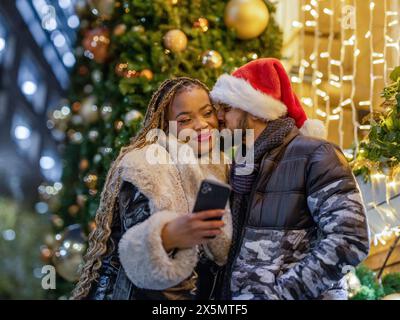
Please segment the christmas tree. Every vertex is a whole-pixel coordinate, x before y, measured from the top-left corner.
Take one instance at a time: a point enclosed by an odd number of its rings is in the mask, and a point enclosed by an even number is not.
[[[69,292],[78,276],[77,267],[85,247],[85,238],[80,229],[86,234],[95,227],[94,220],[103,184],[112,160],[116,157],[121,147],[129,143],[129,139],[134,136],[141,124],[142,117],[152,93],[164,79],[179,76],[188,76],[199,79],[211,87],[220,74],[230,72],[249,61],[261,57],[279,57],[282,44],[282,34],[273,17],[276,8],[270,2],[261,0],[232,1],[210,0],[154,0],[150,1],[136,0],[92,0],[78,3],[81,24],[76,52],[76,66],[72,76],[72,83],[68,101],[50,115],[50,120],[59,136],[63,137],[63,168],[62,189],[59,193],[53,186],[42,187],[42,197],[51,202],[52,218],[55,228],[57,243],[52,249],[53,255],[49,260],[56,266],[59,277],[54,297],[58,297],[63,293]]]
[[[381,112],[376,112],[367,116],[364,121],[371,126],[371,130],[365,138],[360,144],[355,161],[352,163],[355,174],[363,175],[365,181],[369,181],[372,185],[384,182],[386,186],[386,203],[390,205],[390,199],[393,194],[398,194],[399,190],[400,170],[400,67],[396,67],[390,75],[391,83],[383,89],[382,96],[384,99]],[[389,215],[387,228],[383,234],[386,238],[386,240],[390,240],[390,236],[394,237],[394,243],[389,250],[380,271],[376,274],[367,268],[362,266],[357,271],[357,275],[360,280],[360,285],[356,287],[355,293],[352,299],[359,300],[374,300],[378,299],[393,300],[398,300],[400,297],[400,273],[387,273],[382,277],[390,257],[392,256],[400,239],[397,224],[393,230],[389,228],[392,222]]]
[[[390,76],[392,83],[383,90],[382,96],[385,100],[383,104],[383,111],[372,114],[366,117],[366,121],[371,125],[371,130],[366,138],[360,144],[357,157],[353,164],[356,174],[364,174],[366,181],[372,175],[381,175],[386,176],[387,183],[389,186],[394,183],[399,179],[400,169],[400,75],[400,67],[396,67],[392,72]]]

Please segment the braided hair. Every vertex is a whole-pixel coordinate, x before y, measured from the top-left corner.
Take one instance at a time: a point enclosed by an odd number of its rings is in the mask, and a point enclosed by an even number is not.
[[[83,299],[88,296],[93,283],[99,276],[99,271],[102,265],[102,257],[108,252],[114,250],[115,245],[110,241],[111,229],[114,213],[116,211],[118,194],[122,183],[120,163],[124,156],[132,150],[142,148],[150,143],[146,138],[147,133],[153,129],[158,129],[167,130],[167,116],[168,108],[179,93],[194,87],[203,88],[208,94],[209,90],[205,84],[198,80],[187,77],[179,77],[164,81],[153,95],[148,105],[142,128],[138,133],[131,141],[129,145],[121,148],[119,155],[112,164],[105,181],[95,219],[96,227],[89,236],[89,246],[86,254],[84,258],[84,263],[80,278],[72,293],[72,299]]]

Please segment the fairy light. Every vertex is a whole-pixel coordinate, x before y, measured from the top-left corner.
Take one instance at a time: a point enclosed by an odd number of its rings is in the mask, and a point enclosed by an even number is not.
[[[303,24],[301,22],[297,21],[293,21],[292,23],[292,27],[297,28],[302,28],[303,26]]]
[[[320,58],[324,59],[325,58],[329,58],[330,57],[330,53],[328,52],[323,52],[321,53],[320,54]]]
[[[371,129],[371,125],[360,125],[359,128],[361,130],[370,130]]]
[[[342,107],[338,106],[340,107],[336,107],[336,108],[332,110],[332,114],[336,115],[337,114],[341,112],[342,111]]]
[[[327,113],[322,110],[318,108],[316,110],[316,114],[324,118],[327,117]]]
[[[384,64],[385,63],[385,59],[379,59],[377,60],[373,60],[373,62],[372,62],[374,65],[379,64]]]
[[[301,97],[301,102],[307,106],[309,107],[313,107],[313,102],[312,98],[308,97],[303,97],[302,99]]]
[[[299,92],[301,98],[303,95],[303,85],[305,70],[309,67],[309,63],[305,59],[305,49],[304,45],[305,39],[305,27],[304,29],[305,14],[306,8],[304,0],[301,0],[301,9],[299,12],[299,17],[301,22],[299,22],[302,26],[300,31],[299,52],[300,50],[299,57],[299,58],[301,62],[299,68],[298,76],[299,82]],[[312,105],[304,103],[309,107],[312,107]]]
[[[399,21],[397,7],[393,7],[393,0],[384,0],[384,28],[377,28],[378,22],[376,16],[382,9],[382,3],[376,1],[369,1],[362,5],[367,7],[369,18],[366,29],[360,29],[359,20],[366,18],[357,15],[360,3],[356,0],[340,0],[340,6],[336,6],[336,0],[323,1],[311,0],[300,0],[299,16],[298,20],[292,22],[292,28],[298,28],[299,40],[299,59],[298,72],[291,77],[302,104],[323,120],[328,129],[331,121],[338,121],[338,131],[339,145],[343,149],[345,144],[349,139],[345,138],[344,129],[345,113],[351,117],[353,139],[356,150],[352,156],[353,160],[358,152],[362,153],[366,150],[359,150],[359,134],[367,132],[371,129],[371,124],[359,124],[358,109],[373,111],[377,97],[376,86],[376,81],[382,79],[386,82],[394,59],[391,60],[391,50],[398,55],[392,55],[400,60],[399,46],[400,48],[399,34],[393,32],[398,29]],[[366,94],[361,90],[357,89],[357,80],[358,68],[365,68],[365,64],[359,64],[358,60],[361,55],[367,57],[370,67],[369,75],[370,83]],[[321,41],[320,35],[322,19],[329,25],[325,41]],[[356,19],[355,23],[351,23],[351,28],[341,21],[348,18],[348,13],[351,18]],[[313,45],[306,47],[306,30],[308,35],[313,35]],[[400,187],[400,183],[388,182],[388,188],[394,189]],[[334,49],[336,36],[339,29],[338,54]],[[351,12],[341,11],[335,12],[349,5],[353,8]],[[386,176],[380,173],[380,175],[374,176],[373,180],[383,180]],[[367,51],[363,52],[361,43],[367,43]],[[382,37],[383,47],[374,41]],[[333,99],[333,91],[339,95],[337,102]],[[310,91],[306,90],[306,86],[310,85]],[[396,0],[397,6],[400,1]],[[335,105],[331,105],[334,100]]]
[[[339,121],[338,130],[339,140],[339,144],[342,149],[344,148],[344,127],[343,129],[344,121],[344,110],[342,107],[339,110]],[[341,20],[340,27],[340,42],[343,43],[345,35],[344,23]],[[341,45],[340,50],[340,61],[344,63],[345,55],[345,46]],[[341,63],[339,67],[340,77],[340,87],[343,83],[343,79],[344,73],[343,64]],[[344,102],[344,90],[340,90],[340,95],[339,106],[342,106],[343,100]],[[341,0],[341,7],[342,7],[346,4],[344,0]],[[342,18],[343,20],[343,15]]]
[[[370,56],[370,92],[369,99],[371,102],[370,106],[369,104],[369,110],[372,117],[373,108],[374,88],[374,63],[375,65],[374,60],[373,54],[374,50],[374,38],[373,33],[370,31],[373,30],[374,16],[375,3],[372,1],[370,2],[369,19],[369,29],[370,34],[369,38]]]
[[[352,99],[350,98],[349,98],[345,100],[342,102],[341,102],[340,106],[343,106],[341,107],[348,105],[350,105],[352,103]]]
[[[384,56],[385,60],[384,69],[384,78],[385,86],[389,85],[388,84],[388,77],[389,71],[392,71],[396,65],[400,64],[400,58],[399,45],[400,39],[399,37],[396,42],[390,35],[392,35],[395,29],[398,34],[399,32],[398,28],[392,28],[398,25],[398,12],[393,10],[392,6],[397,6],[396,9],[399,7],[398,1],[393,2],[388,0],[385,0],[385,7],[384,30],[385,37],[384,40]],[[389,50],[394,53],[390,56],[393,57],[398,56],[397,57],[398,62],[393,58],[390,60],[388,52]],[[392,61],[392,65],[389,68],[389,60]],[[393,20],[389,22],[389,19],[395,19]],[[388,7],[390,3],[390,9]]]
[[[309,27],[315,27],[317,26],[317,22],[315,21],[307,20],[305,23],[306,26]]]
[[[319,66],[318,59],[319,54],[318,53],[320,44],[319,29],[319,14],[313,14],[313,10],[315,11],[319,11],[319,5],[318,1],[312,1],[310,2],[313,7],[310,12],[314,19],[314,42],[313,51],[310,57],[310,59],[312,62],[311,66],[312,70],[312,89],[313,103],[314,107],[318,107],[319,103],[319,98],[316,92],[319,86],[322,82],[320,78],[318,78],[318,71]]]
[[[338,75],[334,74],[331,73],[328,78],[333,81],[339,82],[340,81],[340,77]]]
[[[379,181],[385,179],[386,175],[382,173],[379,172],[379,173],[372,174],[371,177],[371,178]]]
[[[353,72],[351,80],[351,88],[350,101],[352,113],[353,131],[353,135],[355,147],[355,156],[357,155],[357,151],[359,146],[358,131],[359,124],[358,121],[357,109],[356,108],[354,98],[355,100],[356,87],[357,67],[358,55],[353,54]],[[353,33],[354,39],[354,46],[353,51],[358,50],[357,29],[357,23],[355,23],[354,26],[354,35]],[[354,8],[355,16],[357,15],[357,0],[353,0],[353,4]]]

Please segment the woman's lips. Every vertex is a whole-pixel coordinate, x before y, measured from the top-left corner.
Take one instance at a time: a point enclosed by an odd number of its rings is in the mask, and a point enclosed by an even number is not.
[[[211,133],[201,133],[203,134],[199,134],[197,137],[198,142],[203,142],[208,140],[211,139]]]

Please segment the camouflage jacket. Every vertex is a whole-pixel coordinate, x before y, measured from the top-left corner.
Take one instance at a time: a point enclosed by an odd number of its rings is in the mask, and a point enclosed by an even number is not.
[[[257,300],[300,299],[346,299],[347,295],[343,283],[344,274],[351,268],[358,265],[367,255],[369,250],[369,235],[365,211],[357,184],[346,160],[339,148],[326,141],[302,136],[295,127],[285,139],[282,145],[274,149],[263,157],[253,191],[248,198],[247,209],[236,217],[232,209],[234,224],[233,244],[229,255],[222,293],[222,299],[252,299]],[[242,227],[236,228],[239,219],[244,217]]]

